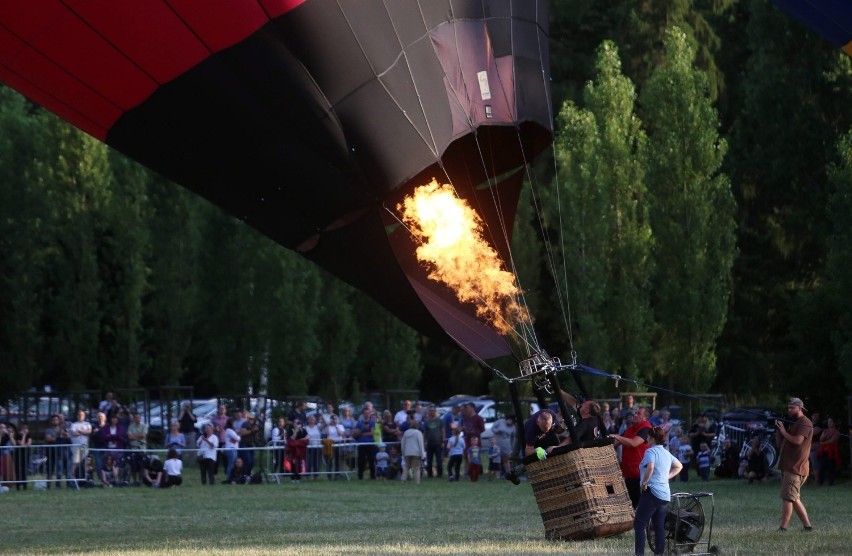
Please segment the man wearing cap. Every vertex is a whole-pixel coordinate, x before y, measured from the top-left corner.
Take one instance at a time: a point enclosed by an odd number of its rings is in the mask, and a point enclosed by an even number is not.
[[[780,497],[782,501],[781,512],[781,520],[779,530],[785,533],[794,509],[803,525],[805,531],[812,531],[812,526],[805,507],[800,498],[800,490],[809,475],[809,456],[813,433],[813,424],[804,414],[806,410],[801,399],[795,397],[790,399],[787,405],[787,413],[789,418],[785,423],[791,423],[788,431],[783,420],[776,420],[777,435],[776,440],[780,448],[779,468],[782,472],[782,477]]]

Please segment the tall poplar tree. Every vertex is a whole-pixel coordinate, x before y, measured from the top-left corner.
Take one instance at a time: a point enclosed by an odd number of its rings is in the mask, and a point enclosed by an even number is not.
[[[636,95],[632,82],[622,74],[617,48],[607,40],[598,48],[595,80],[588,83],[584,92],[585,110],[566,102],[559,116],[556,144],[559,181],[545,206],[559,212],[548,214],[551,227],[560,230],[550,239],[559,241],[553,252],[564,254],[565,260],[557,260],[557,282],[561,281],[564,266],[568,284],[567,298],[576,326],[576,347],[583,362],[636,378],[646,366],[651,332],[653,328],[649,299],[652,241],[644,179],[646,137],[634,112]]]
[[[838,155],[835,163],[830,166],[829,172],[832,188],[828,211],[832,226],[832,233],[828,239],[827,263],[828,291],[829,305],[837,312],[838,318],[829,320],[833,326],[832,339],[840,372],[848,389],[852,389],[852,222],[849,217],[852,212],[852,130],[838,141]],[[837,385],[832,381],[824,381],[834,386],[834,393],[837,394]],[[824,370],[820,374],[824,376]]]
[[[40,192],[50,203],[50,231],[53,250],[48,265],[46,304],[49,308],[44,315],[44,327],[47,345],[42,363],[51,377],[51,383],[55,388],[76,389],[101,384],[110,373],[109,365],[100,355],[99,343],[103,310],[101,304],[102,286],[99,264],[99,239],[101,222],[107,213],[112,193],[109,187],[112,179],[107,146],[45,112],[40,112],[41,140],[38,173]]]
[[[186,371],[186,361],[195,331],[198,298],[195,293],[198,284],[200,249],[201,199],[161,177],[150,174],[147,189],[148,205],[146,228],[152,239],[146,262],[149,273],[143,297],[143,345],[145,374],[156,384],[179,384]]]
[[[44,277],[52,246],[48,238],[49,214],[47,200],[40,189],[36,173],[38,120],[29,113],[30,107],[23,97],[5,87],[0,86],[0,399],[39,384],[44,374],[41,355],[46,347],[40,326],[46,301]]]
[[[674,27],[667,34],[665,41],[665,63],[653,72],[640,99],[649,139],[649,166],[647,181],[651,199],[651,221],[656,244],[652,301],[659,332],[655,353],[657,378],[665,380],[670,387],[702,392],[716,376],[716,344],[725,322],[730,289],[730,273],[736,251],[735,242],[734,202],[728,178],[719,171],[728,145],[718,134],[718,116],[711,103],[706,75],[695,67],[694,52],[682,31]]]

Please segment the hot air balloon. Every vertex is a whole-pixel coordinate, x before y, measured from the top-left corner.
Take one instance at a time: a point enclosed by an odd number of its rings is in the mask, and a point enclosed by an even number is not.
[[[416,185],[436,177],[448,182],[481,213],[494,248],[508,260],[508,244],[524,166],[550,144],[552,130],[549,93],[548,2],[541,0],[342,0],[334,3],[317,0],[151,0],[140,4],[102,0],[57,0],[4,3],[0,8],[0,80],[86,132],[177,183],[201,195],[244,222],[366,292],[412,326],[431,337],[451,337],[477,358],[486,359],[509,353],[508,343],[442,286],[428,280],[414,257],[412,240],[389,209]]]
[[[772,0],[775,4],[803,23],[852,57],[852,4],[844,0]]]

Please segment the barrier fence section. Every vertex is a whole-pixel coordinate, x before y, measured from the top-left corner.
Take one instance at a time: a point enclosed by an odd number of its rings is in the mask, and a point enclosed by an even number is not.
[[[161,448],[139,449],[94,448],[79,444],[40,444],[27,446],[3,446],[0,450],[0,487],[21,489],[31,485],[38,489],[60,488],[64,486],[76,489],[99,486],[137,486],[145,483],[146,456],[154,455],[164,463],[170,450]],[[378,443],[331,442],[324,439],[319,445],[291,444],[268,444],[262,447],[229,449],[217,448],[215,462],[202,464],[197,458],[197,448],[184,448],[180,453],[184,473],[198,473],[203,468],[219,482],[228,482],[228,476],[238,459],[242,459],[244,482],[263,481],[280,484],[284,478],[296,481],[306,478],[350,479],[353,474],[361,478],[372,478],[383,475],[376,467],[376,455],[380,450]],[[404,459],[400,457],[386,466],[393,472],[387,476],[396,477],[405,472]],[[381,443],[383,450],[399,452],[399,443]],[[113,465],[105,465],[111,456]]]
[[[325,476],[331,479],[344,478],[349,481],[352,474],[362,477],[375,477],[383,475],[376,465],[376,457],[380,445],[389,453],[394,447],[399,454],[400,442],[364,443],[348,440],[340,442],[332,442],[323,438],[321,445],[308,445],[303,448],[291,444],[287,446],[270,444],[266,450],[269,463],[266,474],[268,479],[280,483],[282,479],[288,478],[293,481],[298,481],[303,477],[311,478]],[[397,475],[403,472],[404,458],[399,457],[396,463],[389,461],[387,467]]]
[[[31,485],[38,489],[60,489],[64,486],[77,489],[104,484],[101,472],[108,457],[112,457],[115,464],[109,472],[115,475],[112,479],[116,486],[126,486],[131,483],[131,479],[141,483],[145,455],[156,455],[162,462],[167,458],[168,449],[148,449],[144,450],[122,449],[105,449],[93,448],[80,444],[41,444],[26,446],[3,446],[0,450],[0,486],[19,490]],[[184,450],[184,461],[188,451]]]

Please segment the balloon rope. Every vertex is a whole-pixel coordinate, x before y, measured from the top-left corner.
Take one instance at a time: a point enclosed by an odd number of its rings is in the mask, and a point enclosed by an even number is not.
[[[548,86],[544,56],[541,41],[537,41],[539,52],[539,59],[544,85],[545,94],[548,96],[546,104],[549,120],[554,131],[554,139],[551,143],[551,149],[554,168],[554,184],[556,195],[556,205],[559,223],[559,229],[560,249],[562,257],[562,288],[558,279],[552,250],[551,252],[549,235],[546,231],[540,214],[539,221],[543,234],[555,287],[571,352],[574,352],[573,336],[569,289],[567,275],[567,259],[565,247],[564,230],[562,219],[560,188],[555,137],[556,129],[552,103],[551,90]],[[564,287],[564,301],[562,293]],[[540,208],[537,203],[536,210]],[[538,3],[535,8],[538,10]],[[538,22],[538,12],[536,18]]]
[[[365,62],[369,65],[376,82],[386,91],[387,97],[394,103],[398,110],[408,122],[411,128],[419,137],[436,158],[439,156],[434,134],[421,99],[421,94],[417,86],[417,82],[414,78],[404,47],[393,63],[388,65],[388,69],[396,67],[396,61],[401,58],[405,61],[405,66],[409,73],[409,79],[415,91],[429,135],[428,139],[423,135],[418,127],[412,120],[406,109],[400,104],[380,77],[385,74],[377,72],[369,56],[367,55],[361,40],[355,32],[350,20],[345,11],[338,3],[341,15],[349,27],[352,37],[360,48]],[[387,19],[391,24],[401,48],[403,44],[395,25],[395,20],[388,11],[385,3]]]

